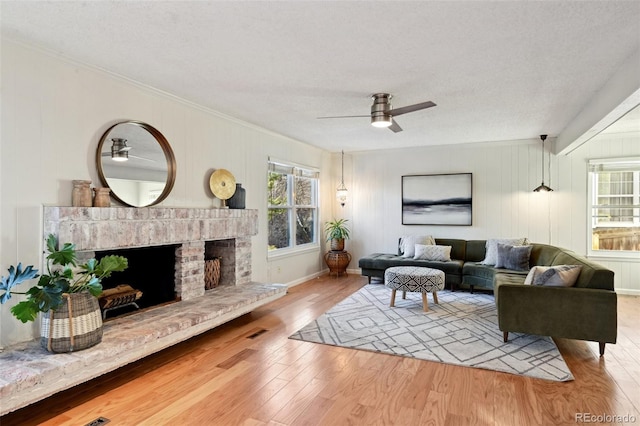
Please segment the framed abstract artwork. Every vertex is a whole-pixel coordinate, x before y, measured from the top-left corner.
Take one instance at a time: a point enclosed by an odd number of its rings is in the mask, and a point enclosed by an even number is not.
[[[451,225],[472,226],[472,173],[460,173],[455,174],[411,175],[402,177],[402,225]]]

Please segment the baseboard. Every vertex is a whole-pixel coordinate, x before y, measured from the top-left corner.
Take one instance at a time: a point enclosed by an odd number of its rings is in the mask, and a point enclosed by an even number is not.
[[[329,273],[329,268],[324,268],[323,270],[292,281],[285,283],[288,287],[292,287],[303,283]],[[361,268],[355,269],[347,269],[347,274],[356,275],[361,275]]]
[[[306,276],[289,282],[285,283],[288,287],[293,287],[295,286],[316,278],[325,274],[328,272],[328,268],[320,271]]]
[[[617,294],[624,295],[636,296],[640,296],[640,290],[636,289],[626,289],[616,288],[615,291]]]

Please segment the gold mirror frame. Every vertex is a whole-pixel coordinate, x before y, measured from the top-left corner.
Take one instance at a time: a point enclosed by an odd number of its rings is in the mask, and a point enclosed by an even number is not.
[[[167,167],[165,184],[162,192],[155,200],[147,204],[141,205],[134,205],[124,200],[111,188],[111,196],[117,201],[127,206],[134,207],[149,207],[157,204],[163,201],[170,193],[175,183],[176,171],[176,160],[172,149],[166,138],[155,127],[143,122],[130,120],[119,122],[109,127],[102,136],[97,147],[96,154],[96,162],[99,178],[103,186],[110,188],[105,175],[103,165],[103,148],[105,143],[110,143],[110,134],[117,126],[128,125],[134,125],[148,132],[159,145],[165,157]]]

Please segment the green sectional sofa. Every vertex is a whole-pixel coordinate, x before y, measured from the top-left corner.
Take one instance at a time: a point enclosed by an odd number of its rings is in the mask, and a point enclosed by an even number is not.
[[[529,267],[540,266],[581,265],[580,273],[574,286],[568,287],[554,287],[524,284],[529,270],[510,270],[481,264],[486,254],[486,240],[441,239],[435,238],[436,245],[451,246],[451,261],[419,260],[403,257],[400,248],[397,254],[374,253],[358,260],[363,276],[383,278],[385,269],[394,266],[422,266],[442,270],[445,274],[445,286],[453,291],[459,288],[480,288],[493,291],[497,306],[499,326],[506,343],[509,332],[514,332],[599,342],[600,355],[604,354],[605,343],[616,343],[617,333],[617,298],[614,288],[614,272],[569,250],[549,245],[533,243],[529,260]]]

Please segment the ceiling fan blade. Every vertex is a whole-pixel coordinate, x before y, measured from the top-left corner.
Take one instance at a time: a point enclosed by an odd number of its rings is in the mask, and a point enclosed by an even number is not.
[[[403,114],[412,112],[436,106],[436,104],[430,101],[421,103],[390,110],[389,113],[392,116],[397,116]]]
[[[151,162],[156,162],[156,161],[151,159],[137,156],[133,155],[130,155],[127,157]]]
[[[355,115],[353,116],[331,116],[317,117],[317,119],[326,119],[345,118],[369,118],[372,116],[370,115]]]
[[[396,121],[392,119],[392,124],[388,128],[394,132],[395,133],[397,133],[403,131],[403,129],[398,125]]]

